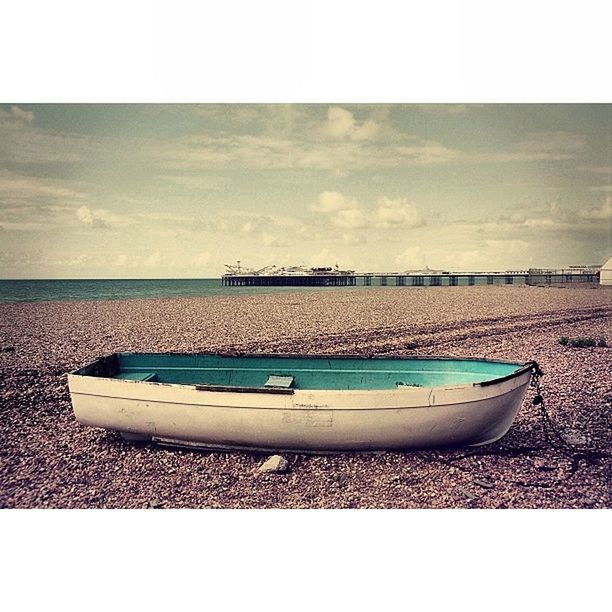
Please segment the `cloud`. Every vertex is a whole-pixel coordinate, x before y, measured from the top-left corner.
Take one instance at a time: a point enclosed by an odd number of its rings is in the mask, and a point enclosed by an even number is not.
[[[372,140],[376,138],[381,131],[381,126],[372,119],[368,119],[359,124],[356,120],[352,112],[337,106],[333,106],[328,109],[326,121],[320,131],[325,136],[329,138],[339,140],[346,139],[358,141]]]
[[[318,197],[317,204],[311,206],[310,209],[316,212],[329,213],[350,209],[355,209],[359,207],[355,199],[345,197],[342,193],[333,191],[326,191],[319,194]]]
[[[496,226],[517,229],[548,229],[552,230],[561,229],[566,229],[572,226],[575,222],[576,213],[575,212],[560,205],[558,201],[554,200],[542,203],[535,200],[530,200],[525,203],[526,207],[516,211],[508,215],[501,215],[492,227]]]
[[[586,208],[579,211],[579,215],[582,219],[591,220],[608,220],[612,219],[612,196],[608,196],[603,204],[599,207]]]
[[[313,170],[327,170],[335,176],[342,176],[365,168],[415,166],[445,163],[458,157],[460,153],[435,141],[394,131],[384,118],[380,120],[369,119],[359,123],[355,121],[352,112],[341,109],[322,128],[307,117],[289,133],[229,134],[198,133],[164,142],[137,154],[148,156],[151,163],[165,169],[209,172],[213,168],[239,168]],[[383,134],[385,139],[374,140]]]
[[[24,201],[30,203],[34,201],[43,202],[60,201],[64,202],[69,201],[85,200],[85,195],[68,187],[62,185],[58,181],[34,176],[28,176],[7,171],[8,170],[0,170],[0,196],[3,200]]]
[[[529,133],[521,139],[515,142],[504,152],[491,152],[472,154],[467,154],[463,156],[466,161],[477,162],[490,162],[553,161],[569,160],[575,158],[586,148],[586,138],[581,134],[563,131],[539,131]]]
[[[340,107],[330,107],[328,110],[326,123],[323,128],[323,132],[327,135],[333,138],[341,138],[349,136],[353,131],[355,127],[355,119],[352,113]]]
[[[345,210],[341,210],[333,214],[331,218],[333,225],[339,228],[354,229],[364,228],[368,226],[370,222],[369,219],[368,214],[361,209],[347,209]]]
[[[251,220],[243,224],[241,228],[241,232],[246,234],[250,234],[254,232],[258,229],[258,225],[256,222]]]
[[[443,164],[460,158],[460,152],[449,148],[435,141],[412,138],[405,144],[396,145],[393,150],[396,160],[396,165],[404,165],[423,166],[439,164]]]
[[[76,216],[83,224],[97,228],[107,228],[113,225],[127,225],[127,220],[112,213],[104,209],[90,209],[86,204],[75,210]]]
[[[95,139],[63,132],[40,129],[35,126],[33,113],[24,110],[16,106],[12,106],[8,111],[0,109],[0,160],[15,163],[75,162],[85,159],[91,159],[94,154],[105,149],[100,138]]]
[[[585,135],[563,131],[540,131],[530,133],[526,138],[516,143],[514,148],[528,156],[532,155],[536,158],[551,159],[567,159],[573,157],[577,153],[583,150],[586,144],[586,140]]]
[[[402,198],[392,199],[384,196],[378,199],[376,206],[372,209],[365,209],[354,199],[339,192],[322,192],[318,197],[318,201],[316,205],[311,206],[311,210],[327,215],[333,226],[344,229],[359,229],[367,227],[390,228],[411,228],[420,226],[424,224],[415,206]]]
[[[420,217],[415,206],[402,198],[392,199],[383,197],[378,200],[374,214],[375,224],[379,227],[387,228],[390,227],[416,227],[423,225],[423,221]]]

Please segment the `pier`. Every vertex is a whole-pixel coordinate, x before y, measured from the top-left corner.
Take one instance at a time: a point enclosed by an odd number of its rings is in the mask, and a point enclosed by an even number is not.
[[[505,285],[522,284],[536,286],[560,285],[579,283],[597,283],[599,279],[599,272],[593,269],[572,268],[565,270],[532,269],[525,271],[485,272],[437,272],[401,273],[397,272],[381,273],[365,273],[343,272],[300,274],[263,274],[240,272],[234,272],[222,275],[222,286],[235,287],[297,286],[314,287],[379,286],[420,287],[491,285]]]

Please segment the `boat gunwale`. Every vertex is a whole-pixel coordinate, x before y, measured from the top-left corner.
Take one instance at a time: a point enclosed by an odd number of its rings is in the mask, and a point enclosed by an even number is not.
[[[118,351],[97,358],[92,362],[73,371],[69,372],[70,375],[151,385],[177,386],[182,388],[193,387],[198,391],[205,392],[265,393],[276,394],[280,392],[274,388],[259,387],[231,386],[221,385],[214,389],[212,385],[195,384],[191,385],[176,383],[164,383],[152,381],[134,381],[118,379],[113,376],[89,376],[82,372],[100,362],[124,355],[179,356],[212,356],[232,358],[274,358],[297,359],[328,359],[393,360],[433,361],[475,361],[520,366],[516,371],[504,376],[472,383],[465,383],[457,385],[443,385],[423,387],[399,386],[395,388],[381,389],[321,389],[317,390],[303,389],[282,390],[283,393],[292,394],[296,390],[308,392],[316,391],[321,392],[359,393],[404,392],[417,389],[421,390],[426,389],[464,389],[472,387],[486,387],[502,383],[521,376],[530,371],[540,371],[537,362],[533,361],[524,362],[478,357],[432,356],[402,355],[398,356],[383,355],[343,354],[342,355],[324,354],[255,353],[205,351],[191,352],[152,352]]]
[[[237,405],[229,405],[221,403],[204,404],[209,408],[215,408],[235,410],[265,410],[298,411],[303,409],[321,411],[355,411],[361,413],[371,411],[386,411],[411,410],[427,408],[446,408],[486,401],[487,397],[478,397],[470,399],[450,402],[444,402],[432,404],[373,406],[313,406],[306,407],[302,405],[290,406],[275,406],[257,405],[253,406]],[[390,391],[394,392],[398,391],[403,392],[417,391],[429,388],[409,388],[405,390],[400,388],[389,390],[370,390],[366,391],[354,390],[342,390],[341,393],[351,392],[382,393]],[[75,395],[119,400],[130,399],[120,395],[103,395],[81,391],[77,391]],[[152,401],[159,404],[184,405],[195,406],[201,404],[187,404],[182,401],[177,401],[156,398]],[[190,385],[179,385],[171,383],[149,383],[148,381],[144,384],[151,384],[160,386],[181,387],[193,387]],[[455,391],[472,385],[462,385],[453,387],[437,387],[446,391]],[[517,387],[503,391],[493,397],[499,398],[514,392]],[[118,382],[138,383],[142,381],[120,380]],[[296,391],[303,393],[310,393],[310,391],[297,389]],[[107,380],[119,380],[117,379],[103,379]],[[316,390],[319,392],[327,390]],[[241,394],[244,392],[236,392]]]

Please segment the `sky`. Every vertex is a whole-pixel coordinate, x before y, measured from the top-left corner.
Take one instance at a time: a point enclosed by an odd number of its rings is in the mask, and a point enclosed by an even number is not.
[[[257,269],[270,265],[338,266],[363,272],[395,272],[425,267],[465,272],[601,264],[612,255],[612,104],[524,104],[284,104],[128,105],[57,104],[0,104],[0,278],[217,278],[229,263]]]

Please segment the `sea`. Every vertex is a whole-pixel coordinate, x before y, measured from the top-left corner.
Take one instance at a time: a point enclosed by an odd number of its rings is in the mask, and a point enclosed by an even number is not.
[[[325,291],[326,287],[223,287],[220,278],[206,279],[118,279],[106,280],[102,279],[88,280],[0,280],[0,303],[13,302],[62,301],[77,300],[115,300],[155,298],[223,296],[304,291]]]
[[[62,280],[0,280],[0,302],[27,302],[83,300],[118,300],[131,299],[246,295],[290,292],[343,291],[364,291],[381,287],[379,278],[372,278],[372,286],[334,287],[229,287],[223,286],[219,277],[205,279],[128,279]],[[413,287],[396,287],[392,280],[386,290],[407,290]],[[476,278],[476,284],[486,284],[486,278]],[[459,279],[459,285],[467,284],[467,279]]]

